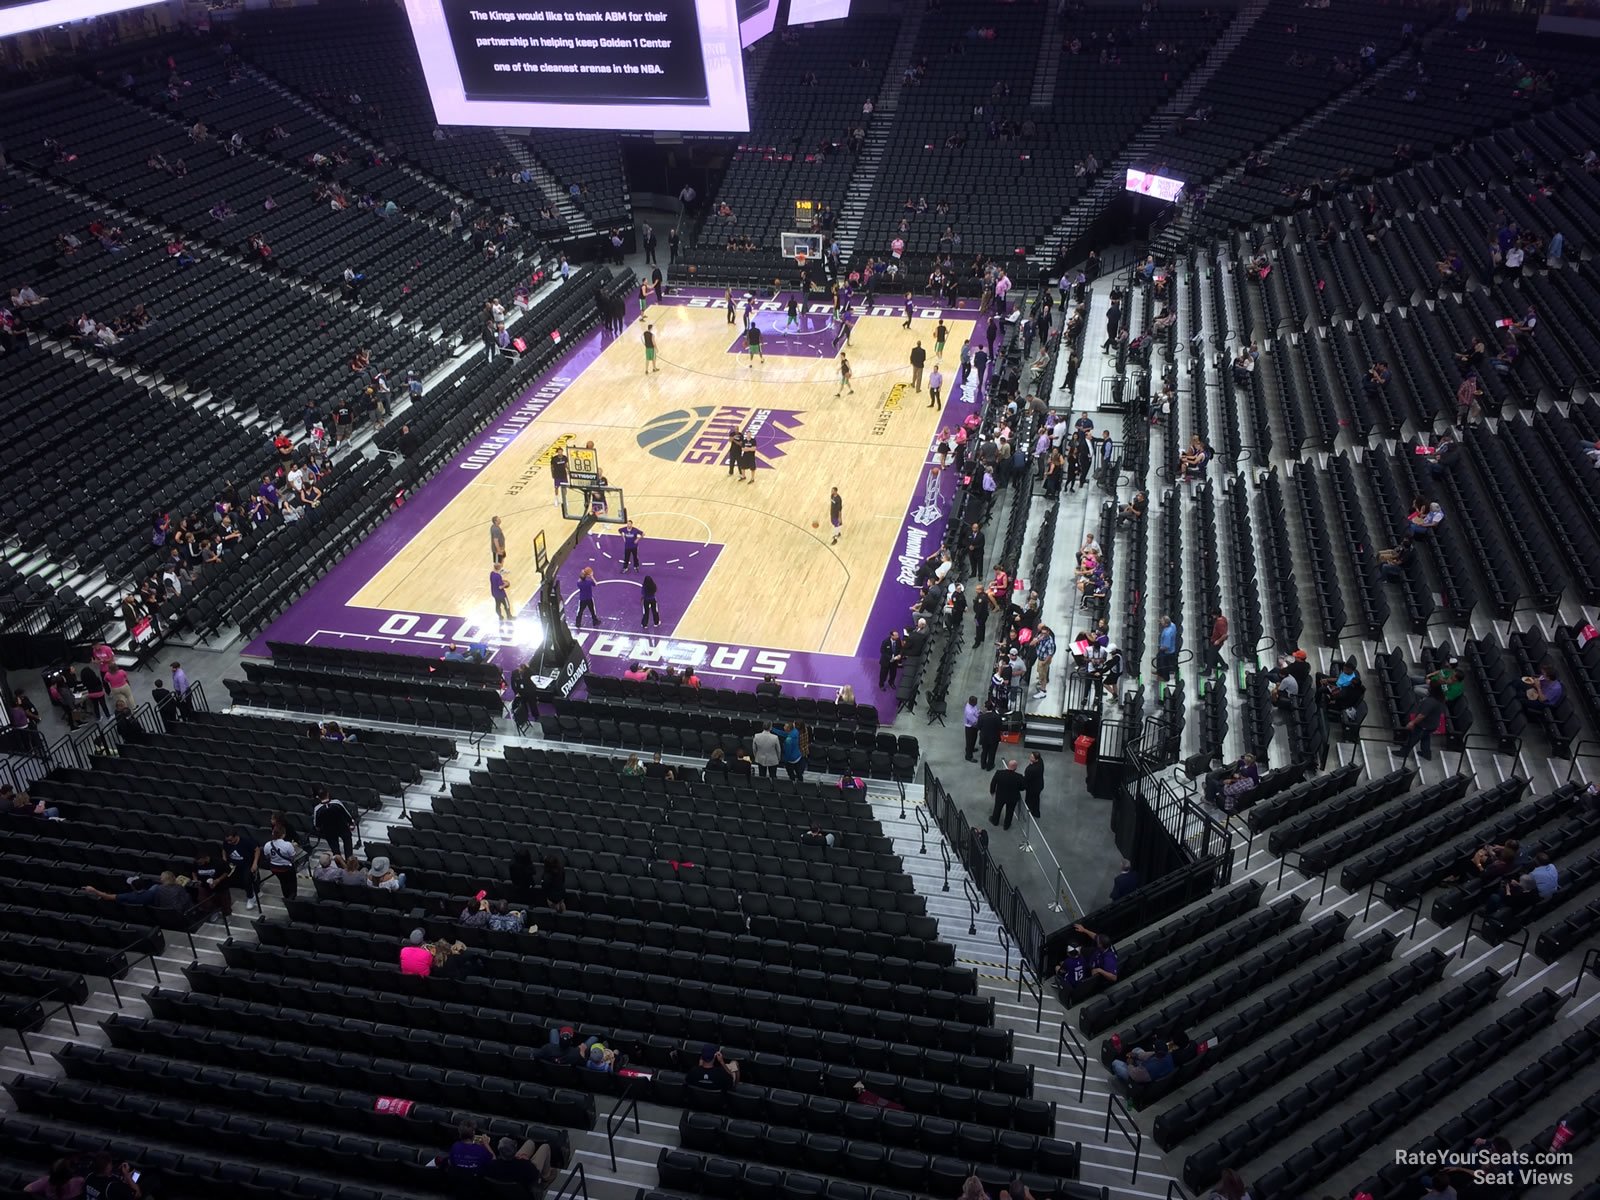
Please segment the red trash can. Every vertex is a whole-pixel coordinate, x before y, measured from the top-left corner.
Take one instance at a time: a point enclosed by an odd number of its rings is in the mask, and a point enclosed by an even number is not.
[[[1077,737],[1074,741],[1074,762],[1081,765],[1087,765],[1090,752],[1096,741],[1094,737],[1084,734]]]

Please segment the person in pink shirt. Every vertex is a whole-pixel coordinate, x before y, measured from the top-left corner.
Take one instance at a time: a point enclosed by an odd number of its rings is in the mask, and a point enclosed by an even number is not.
[[[399,958],[402,974],[428,977],[432,972],[434,956],[430,948],[424,944],[425,932],[420,928],[413,931],[410,936],[409,943],[401,948]]]
[[[102,673],[114,710],[118,699],[125,700],[130,711],[135,707],[134,694],[126,671],[113,661]]]

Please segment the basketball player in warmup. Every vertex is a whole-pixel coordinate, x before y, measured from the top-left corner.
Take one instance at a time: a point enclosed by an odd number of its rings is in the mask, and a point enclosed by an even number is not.
[[[728,287],[725,292],[724,301],[726,309],[727,319],[726,324],[734,324],[736,307],[734,298],[732,288]]]
[[[503,565],[506,555],[506,542],[501,520],[498,516],[492,516],[490,534],[492,559],[493,565],[497,568]]]
[[[743,325],[747,331],[754,323],[754,306],[755,302],[752,294],[748,292],[744,294],[743,315]]]
[[[833,347],[836,351],[841,343],[848,345],[852,334],[853,326],[851,315],[847,311],[839,317],[833,338]]]
[[[641,629],[652,625],[659,626],[660,620],[657,599],[658,588],[652,576],[646,575],[641,582],[642,613],[641,618]]]
[[[934,350],[936,358],[942,357],[944,352],[948,333],[947,327],[941,318],[936,328],[934,338],[935,343]]]
[[[645,373],[659,373],[660,367],[656,364],[657,350],[652,324],[647,323],[642,336],[643,340],[645,359]]]
[[[747,367],[753,367],[754,362],[758,356],[764,362],[764,354],[762,348],[762,338],[759,326],[752,322],[746,327],[747,355]]]
[[[594,605],[594,596],[596,584],[593,569],[585,566],[580,573],[577,588],[579,603],[574,624],[581,627],[584,612],[588,611],[592,624],[599,625]]]
[[[752,434],[747,434],[744,439],[740,463],[741,469],[740,473],[741,479],[750,484],[754,484],[757,466],[757,438]]]
[[[840,387],[836,391],[836,397],[840,395],[846,390],[854,394],[853,386],[851,382],[852,376],[852,370],[846,354],[841,354],[839,360],[839,369]]]
[[[742,429],[736,429],[729,435],[729,442],[725,460],[728,476],[732,477],[736,469],[740,471],[740,480],[743,481],[742,458],[744,435]]]
[[[555,501],[559,508],[561,502],[562,492],[568,483],[568,457],[563,444],[558,444],[550,461],[550,469],[553,482]]]
[[[631,567],[636,571],[639,569],[638,544],[645,534],[628,518],[618,531],[623,539],[623,554],[621,570],[626,573]]]
[[[489,583],[497,617],[505,624],[514,620],[505,577],[498,565],[491,570]]]
[[[785,332],[791,327],[799,330],[800,326],[798,299],[797,295],[791,294],[788,302]]]
[[[911,329],[914,313],[913,293],[908,292],[905,297],[904,310],[905,318],[901,327],[907,329]]]
[[[830,522],[833,529],[832,544],[837,544],[843,531],[842,510],[842,498],[837,487],[832,487],[830,497]]]

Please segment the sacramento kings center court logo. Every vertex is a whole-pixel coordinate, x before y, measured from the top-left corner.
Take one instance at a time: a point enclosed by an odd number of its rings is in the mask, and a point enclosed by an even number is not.
[[[718,465],[723,462],[731,435],[737,430],[755,438],[759,460],[768,465],[785,454],[782,447],[794,438],[793,431],[803,424],[802,411],[711,405],[673,410],[651,419],[637,436],[638,444],[652,455],[670,462],[695,465]]]

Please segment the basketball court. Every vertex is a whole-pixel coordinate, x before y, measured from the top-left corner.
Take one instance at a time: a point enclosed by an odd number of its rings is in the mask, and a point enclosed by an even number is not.
[[[432,652],[451,642],[483,642],[508,670],[540,644],[534,540],[553,552],[573,534],[575,519],[592,506],[599,521],[559,567],[559,587],[569,624],[576,616],[579,572],[594,569],[599,627],[572,625],[594,670],[620,674],[630,662],[691,664],[713,684],[772,675],[822,696],[850,683],[864,700],[876,694],[877,647],[888,630],[910,624],[915,564],[939,546],[955,478],[934,462],[938,434],[974,412],[976,382],[959,378],[960,344],[972,334],[976,314],[917,303],[911,331],[903,328],[903,303],[860,306],[846,343],[826,301],[804,304],[790,322],[787,296],[751,302],[751,318],[762,333],[762,358],[746,352],[743,294],[730,325],[721,290],[689,288],[637,312],[620,335],[591,332],[270,628],[251,650],[273,640]],[[502,625],[489,592],[490,520],[499,515],[509,549],[504,569],[517,619]],[[942,411],[910,387],[909,354],[918,340],[946,374]],[[745,483],[724,462],[735,429],[754,441],[758,466]],[[624,514],[643,534],[638,571],[622,572]],[[647,575],[657,584],[661,624],[641,629],[641,583]],[[844,533],[834,544],[828,506],[833,486],[843,498]],[[570,486],[556,488],[549,463],[560,447],[569,459]],[[849,355],[855,392],[840,394],[840,354]],[[942,318],[951,331],[944,356],[934,354],[934,331]],[[643,334],[648,325],[658,352],[648,372]]]

